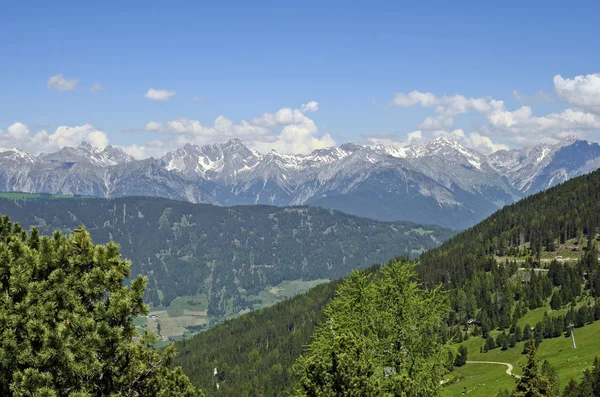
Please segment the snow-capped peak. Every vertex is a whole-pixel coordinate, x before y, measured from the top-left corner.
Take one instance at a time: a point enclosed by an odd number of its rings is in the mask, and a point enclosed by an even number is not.
[[[234,138],[225,143],[202,146],[187,144],[183,147],[173,152],[170,152],[161,158],[161,162],[167,170],[175,170],[190,175],[196,175],[204,178],[211,179],[218,178],[220,173],[230,173],[235,174],[255,165],[262,156],[251,150],[238,138]]]
[[[37,160],[36,159],[33,155],[22,150],[17,148],[12,148],[1,153],[3,154],[7,157],[9,157],[17,161],[24,161],[28,163],[33,163]]]

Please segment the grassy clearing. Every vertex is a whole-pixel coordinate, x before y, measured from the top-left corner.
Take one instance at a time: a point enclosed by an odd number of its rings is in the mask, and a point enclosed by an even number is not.
[[[153,311],[147,319],[146,317],[146,326],[149,331],[155,333],[164,338],[170,338],[181,337],[189,332],[187,328],[201,326],[207,323],[206,315],[202,316],[188,315],[183,315],[172,317],[169,314],[167,310]],[[158,332],[159,324],[160,326],[160,332]]]
[[[179,339],[193,332],[197,332],[199,328],[205,326],[208,322],[207,307],[208,309],[208,300],[206,294],[202,294],[194,296],[188,296],[180,297],[174,300],[168,308],[152,308],[149,313],[148,317],[139,317],[134,320],[134,324],[139,330],[146,329],[157,334],[166,341],[171,341]],[[160,323],[160,333],[157,331]]]
[[[208,298],[206,294],[180,297],[172,301],[168,307],[156,307],[151,309],[148,317],[139,317],[134,320],[134,325],[140,330],[147,329],[151,332],[158,334],[162,339],[163,344],[178,340],[200,331],[217,322],[216,318],[211,318],[208,314]],[[285,281],[275,286],[268,286],[256,296],[249,296],[247,300],[255,302],[254,309],[267,307],[294,296],[305,292],[317,285],[330,280],[324,279],[307,281],[299,280]],[[224,319],[232,319],[250,310],[246,309],[237,313],[231,313]],[[158,331],[160,323],[160,334]]]
[[[549,252],[544,249],[540,256],[540,267],[543,268],[547,267],[550,262],[556,259],[561,262],[573,262],[578,260],[581,256],[587,243],[584,238],[582,244],[578,244],[577,239],[571,239],[562,244],[558,244],[558,240],[555,241],[556,247],[555,251]],[[531,255],[525,256],[502,256],[504,257],[495,256],[496,260],[500,262],[503,262],[507,260],[511,261],[515,261],[518,263],[524,263]],[[529,250],[529,242],[519,247],[520,250],[525,249]]]
[[[408,235],[412,233],[415,233],[421,235],[425,235],[433,233],[433,231],[431,230],[427,230],[420,227],[418,228],[414,228],[409,231],[405,232],[404,231],[404,235]]]
[[[518,320],[518,324],[522,329],[527,324],[533,327],[540,321],[543,320],[545,313],[551,318],[561,315],[565,315],[568,311],[570,306],[566,305],[562,308],[558,310],[551,310],[549,302],[546,302],[543,307],[537,308],[538,309],[529,310],[523,317]],[[582,306],[590,304],[594,302],[593,298],[587,297],[578,298],[576,302],[575,309],[578,309]]]
[[[301,280],[285,281],[275,286],[268,286],[255,297],[250,297],[251,300],[254,299],[258,302],[254,305],[254,309],[264,308],[272,305],[294,296],[305,292],[319,284],[330,281],[327,279],[316,279],[318,280],[305,281]]]
[[[570,337],[562,337],[544,340],[541,344],[537,356],[540,362],[547,360],[558,369],[561,389],[565,387],[570,379],[580,380],[583,375],[583,370],[592,366],[594,358],[600,355],[600,320],[574,330],[578,349],[573,349]],[[493,397],[498,390],[505,388],[510,390],[514,389],[515,381],[505,373],[506,367],[492,364],[469,364],[455,370],[445,378],[457,381],[444,388],[447,396],[461,396],[466,385],[468,394],[473,397]],[[484,342],[482,338],[471,338],[463,343],[468,349],[468,360],[506,362],[514,366],[513,374],[521,374],[521,365],[525,363],[526,356],[522,354],[524,342],[518,343],[516,347],[503,351],[495,349],[486,353],[480,353],[480,348]]]
[[[170,317],[177,317],[187,315],[196,315],[206,317],[208,308],[208,298],[206,294],[201,294],[193,296],[185,296],[177,298],[171,302],[171,304],[166,309]]]
[[[446,396],[461,396],[465,390],[470,396],[479,396],[494,397],[499,389],[512,389],[514,384],[514,380],[506,374],[506,366],[500,365],[478,364],[468,364],[463,367],[453,371],[453,376],[457,379],[462,379],[458,382],[450,385],[445,388]]]

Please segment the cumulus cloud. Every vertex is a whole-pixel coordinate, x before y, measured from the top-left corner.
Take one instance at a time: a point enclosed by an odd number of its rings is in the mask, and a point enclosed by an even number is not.
[[[553,143],[572,135],[583,138],[589,133],[600,128],[600,117],[591,113],[570,109],[566,109],[559,113],[553,113],[543,116],[533,116],[531,107],[524,106],[514,111],[503,111],[492,114],[488,117],[491,125],[491,131],[499,131],[505,133],[510,133],[510,140],[521,145],[533,145],[542,142]]]
[[[596,113],[600,113],[600,72],[594,74],[582,75],[571,78],[564,78],[560,75],[556,75],[553,80],[555,90],[559,97],[573,107],[584,109]]]
[[[564,138],[573,135],[583,138],[592,132],[600,129],[600,74],[595,75],[579,76],[573,79],[565,79],[560,76],[554,78],[555,88],[560,97],[574,107],[541,116],[534,115],[531,106],[522,106],[513,110],[507,108],[504,101],[488,97],[477,98],[464,96],[459,94],[451,96],[439,96],[429,92],[413,91],[409,93],[397,93],[393,99],[392,104],[401,107],[419,106],[433,109],[435,114],[426,118],[417,128],[435,136],[436,131],[447,131],[454,127],[455,121],[453,117],[471,112],[483,115],[488,122],[474,131],[465,135],[468,143],[475,148],[486,148],[493,151],[505,148],[507,143],[522,145],[532,145],[542,142],[555,143]],[[536,101],[549,100],[549,96],[540,91],[536,97]],[[514,91],[514,96],[523,101],[534,101]]]
[[[482,153],[486,154],[500,150],[507,150],[509,146],[493,142],[491,138],[476,132],[467,133],[462,129],[447,130],[445,129],[437,129],[439,130],[430,131],[429,138],[445,137],[458,142],[465,146],[476,150]],[[421,130],[414,130],[405,135],[398,133],[380,133],[365,135],[362,136],[363,143],[373,145],[393,145],[397,146],[420,145],[425,143],[426,139]]]
[[[423,122],[418,125],[418,128],[425,130],[437,130],[446,128],[450,127],[454,125],[454,120],[452,117],[444,115],[440,115],[435,117],[427,117]]]
[[[16,122],[8,127],[8,135],[16,140],[22,139],[28,135],[29,131],[26,125],[22,123],[18,122]]]
[[[487,136],[482,135],[477,132],[473,132],[469,134],[470,146],[484,153],[495,152],[499,150],[507,150],[510,148],[506,145],[492,142],[491,138]]]
[[[32,133],[24,123],[16,122],[9,126],[6,132],[0,130],[0,150],[6,150],[14,148],[18,148],[30,153],[36,155],[42,152],[51,152],[59,150],[66,146],[79,146],[84,140],[96,147],[101,148],[105,147],[108,143],[108,139],[106,134],[89,124],[71,127],[69,126],[60,126],[53,132],[49,132],[42,130]]]
[[[48,81],[47,84],[48,89],[53,90],[66,91],[70,91],[75,90],[80,80],[76,78],[69,79],[65,79],[62,74],[56,74],[58,75],[51,76]]]
[[[311,101],[306,104],[301,105],[301,108],[302,112],[314,112],[318,111],[319,107],[319,103],[315,101]]]
[[[90,89],[90,92],[99,92],[103,90],[104,88],[97,82],[96,81]]]
[[[153,88],[150,88],[146,93],[144,96],[147,99],[158,101],[166,101],[170,99],[172,97],[176,95],[175,91],[162,90],[158,90]]]
[[[218,116],[212,124],[204,124],[198,120],[187,119],[183,118],[164,122],[160,121],[149,121],[143,129],[149,132],[156,133],[160,138],[149,142],[142,146],[133,146],[124,148],[127,152],[137,158],[152,156],[159,156],[168,150],[175,149],[189,143],[200,145],[219,143],[232,138],[241,138],[250,148],[264,153],[273,149],[282,154],[297,153],[308,153],[314,150],[335,145],[333,138],[328,134],[319,134],[319,130],[315,123],[305,113],[318,111],[319,105],[317,101],[311,101],[300,106],[301,109],[283,108],[273,113],[265,113],[255,118],[235,122],[222,115]]]
[[[472,98],[461,95],[445,96],[437,96],[429,92],[413,91],[407,94],[397,92],[392,103],[401,107],[409,107],[417,104],[423,107],[436,107],[437,113],[447,116],[452,116],[466,113],[472,110],[482,113],[487,113],[503,107],[504,103],[501,101],[497,101],[489,97],[481,98]]]

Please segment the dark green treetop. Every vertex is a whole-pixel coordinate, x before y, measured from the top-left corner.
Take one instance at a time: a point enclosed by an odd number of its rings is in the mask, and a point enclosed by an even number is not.
[[[33,396],[131,396],[192,397],[204,395],[193,387],[180,369],[169,369],[169,363],[175,352],[171,347],[161,351],[151,348],[157,338],[146,332],[139,337],[131,321],[137,316],[147,314],[148,309],[142,300],[147,279],[141,277],[133,280],[129,288],[122,284],[129,274],[131,264],[120,257],[119,248],[116,244],[94,245],[87,231],[81,227],[76,229],[70,237],[56,231],[51,238],[40,236],[35,228],[28,236],[18,224],[11,223],[7,216],[0,219],[0,395],[20,397]]]

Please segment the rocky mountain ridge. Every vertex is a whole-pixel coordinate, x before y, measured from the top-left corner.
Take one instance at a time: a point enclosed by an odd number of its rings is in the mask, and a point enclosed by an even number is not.
[[[153,196],[220,205],[257,204],[284,205],[306,204],[324,207],[381,220],[407,220],[420,223],[434,223],[457,229],[468,227],[505,205],[531,194],[593,170],[600,166],[600,144],[570,138],[553,145],[546,144],[518,150],[499,151],[487,156],[444,136],[415,145],[382,145],[370,146],[347,143],[340,146],[316,150],[307,155],[283,155],[274,151],[264,154],[251,150],[239,139],[201,147],[189,144],[158,159],[137,160],[118,147],[95,148],[85,142],[77,147],[66,147],[56,152],[35,156],[17,149],[0,153],[0,190],[35,193],[76,194],[104,197],[135,196]]]

